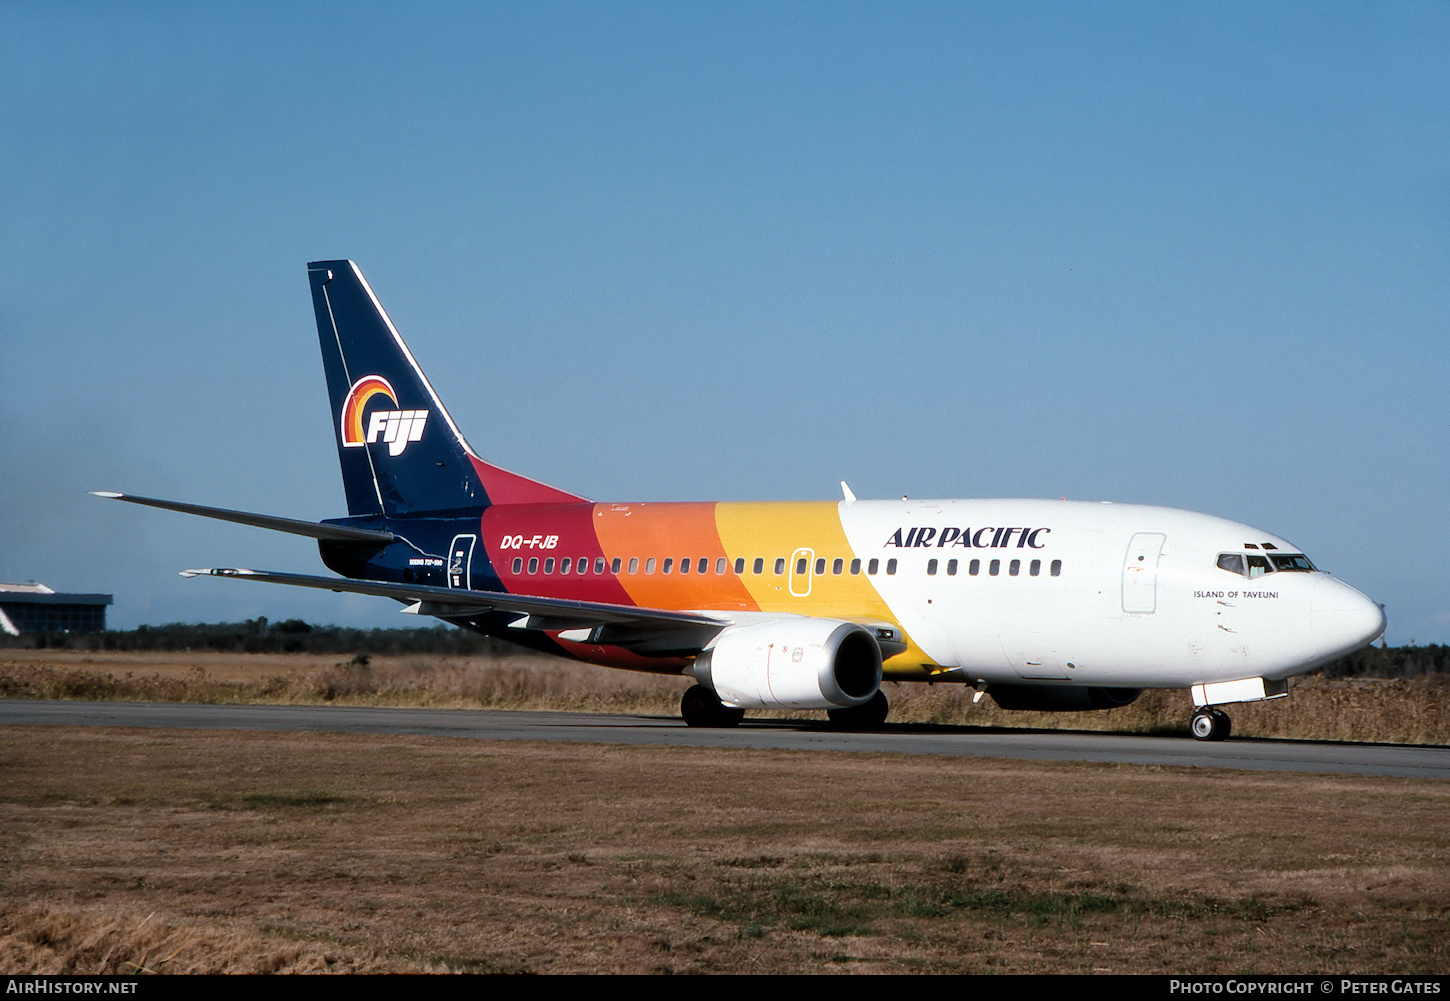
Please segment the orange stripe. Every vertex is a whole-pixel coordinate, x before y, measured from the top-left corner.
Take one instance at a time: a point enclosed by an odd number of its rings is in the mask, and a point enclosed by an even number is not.
[[[715,503],[596,504],[593,528],[606,558],[622,560],[618,579],[636,605],[669,609],[708,608],[726,611],[757,610],[757,605],[728,565],[726,575],[715,574],[716,560],[729,557],[716,530]],[[692,561],[690,574],[679,573],[679,563],[686,558]],[[698,559],[707,559],[707,574],[698,574]],[[674,560],[670,575],[663,572],[663,563],[666,558]],[[631,558],[639,561],[636,574],[628,573]],[[655,559],[654,573],[646,573],[647,559]]]

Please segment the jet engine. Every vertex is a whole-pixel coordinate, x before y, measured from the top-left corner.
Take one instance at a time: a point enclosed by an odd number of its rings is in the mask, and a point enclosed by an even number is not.
[[[722,631],[710,648],[702,652],[695,661],[693,673],[699,683],[715,690],[724,706],[737,709],[756,708],[835,709],[854,707],[869,702],[879,689],[882,676],[882,653],[870,631],[859,624],[838,620],[793,616],[786,618],[732,626]]]
[[[991,684],[987,690],[999,707],[1007,710],[1074,711],[1109,709],[1128,705],[1141,694],[1141,689],[1094,687],[1063,685],[1005,685]]]

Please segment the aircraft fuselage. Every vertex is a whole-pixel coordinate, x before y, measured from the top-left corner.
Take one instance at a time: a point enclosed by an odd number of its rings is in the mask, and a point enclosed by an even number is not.
[[[722,613],[740,622],[756,614],[790,614],[896,626],[903,648],[884,659],[883,674],[894,680],[1085,684],[1124,687],[1179,687],[1251,677],[1281,679],[1313,669],[1357,648],[1384,627],[1381,609],[1354,589],[1318,570],[1274,570],[1273,558],[1301,552],[1279,536],[1220,518],[1173,509],[1133,505],[1037,500],[859,500],[834,502],[501,504],[462,518],[393,519],[385,524],[401,538],[364,564],[327,558],[331,567],[350,576],[622,605]],[[643,659],[631,651],[572,640],[566,629],[547,631],[562,653],[606,665],[676,672],[681,658]],[[1262,573],[1219,566],[1227,553],[1263,563]],[[490,632],[519,639],[519,633],[500,620]]]

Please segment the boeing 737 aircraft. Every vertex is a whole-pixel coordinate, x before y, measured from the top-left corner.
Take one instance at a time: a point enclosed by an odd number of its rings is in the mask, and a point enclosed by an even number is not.
[[[230,568],[184,572],[391,597],[409,612],[595,664],[690,677],[681,712],[691,726],[734,726],[752,708],[824,709],[840,727],[875,727],[888,716],[882,680],[970,684],[1006,709],[1078,710],[1126,705],[1145,688],[1191,688],[1194,737],[1216,741],[1231,730],[1223,704],[1284,697],[1290,679],[1371,643],[1386,627],[1380,606],[1315,566],[1298,548],[1275,534],[1216,517],[1157,507],[1043,500],[857,500],[843,482],[843,501],[791,503],[598,503],[491,465],[470,448],[354,262],[324,260],[308,268],[349,516],[315,523],[114,493],[101,496],[312,537],[335,578]]]

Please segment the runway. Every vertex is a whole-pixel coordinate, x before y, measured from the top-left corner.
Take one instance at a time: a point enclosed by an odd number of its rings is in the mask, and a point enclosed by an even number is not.
[[[0,700],[0,725],[108,726],[189,729],[304,731],[386,735],[411,734],[469,739],[588,742],[592,743],[878,753],[1091,762],[1450,779],[1450,748],[1241,738],[1206,744],[1187,738],[1066,731],[1017,730],[890,723],[875,733],[841,733],[811,721],[748,720],[736,730],[687,728],[679,718],[572,713],[327,706],[206,705],[202,704]]]

